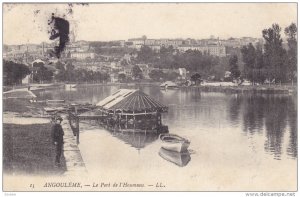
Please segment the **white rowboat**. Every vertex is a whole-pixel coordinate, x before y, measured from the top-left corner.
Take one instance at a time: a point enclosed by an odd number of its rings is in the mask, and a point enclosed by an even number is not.
[[[162,142],[162,148],[163,148],[170,151],[179,152],[183,152],[187,151],[188,148],[190,144],[190,141],[184,138],[174,134],[161,134],[159,137]]]
[[[170,151],[163,148],[160,148],[159,153],[160,156],[164,159],[177,165],[181,167],[183,167],[187,165],[191,159],[190,154],[188,151],[179,153],[179,152]]]

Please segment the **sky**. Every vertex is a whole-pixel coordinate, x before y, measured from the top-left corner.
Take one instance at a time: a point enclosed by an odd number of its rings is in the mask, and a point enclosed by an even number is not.
[[[76,40],[98,41],[121,40],[126,40],[129,38],[137,38],[145,35],[149,38],[185,38],[201,39],[208,38],[212,35],[221,39],[226,39],[232,37],[254,37],[258,38],[262,37],[262,30],[270,27],[274,23],[278,23],[282,28],[282,35],[284,28],[293,22],[297,23],[297,3],[115,3],[111,4],[107,3],[95,4],[85,5],[74,5],[70,7],[66,4],[3,4],[3,44],[21,44],[49,42],[49,37],[48,32],[49,28],[47,21],[53,12],[56,16],[63,17],[70,21],[70,26],[74,31],[76,35]],[[69,13],[69,8],[72,8],[72,13]]]

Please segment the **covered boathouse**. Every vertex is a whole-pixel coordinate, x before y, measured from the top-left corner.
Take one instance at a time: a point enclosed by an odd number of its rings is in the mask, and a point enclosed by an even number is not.
[[[168,107],[157,101],[149,96],[143,92],[139,90],[133,89],[120,89],[111,95],[96,104],[96,110],[101,113],[102,116],[105,117],[102,122],[105,126],[112,128],[118,128],[118,130],[137,131],[156,130],[160,132],[167,129],[166,126],[162,126],[162,121],[161,114],[168,111]]]

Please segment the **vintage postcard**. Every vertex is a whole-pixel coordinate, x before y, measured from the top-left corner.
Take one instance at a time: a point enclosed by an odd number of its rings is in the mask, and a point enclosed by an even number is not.
[[[6,3],[2,3],[3,15],[3,92],[2,96],[3,108],[3,192],[29,191],[214,191],[283,192],[287,196],[294,196],[297,189],[297,163],[298,159],[297,128],[297,3]]]

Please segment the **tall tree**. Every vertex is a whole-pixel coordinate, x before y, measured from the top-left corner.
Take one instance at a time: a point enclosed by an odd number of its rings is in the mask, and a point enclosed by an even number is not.
[[[241,51],[242,55],[242,58],[245,65],[244,67],[244,71],[245,77],[251,81],[253,83],[254,83],[258,82],[263,83],[265,79],[263,65],[263,54],[262,49],[260,45],[257,45],[256,48],[254,47],[252,43],[250,43],[246,46],[242,47]]]
[[[265,29],[262,31],[262,35],[265,40],[264,48],[265,54],[264,52],[265,64],[269,81],[275,79],[276,83],[285,81],[287,79],[286,76],[287,71],[286,62],[286,53],[282,46],[282,39],[280,34],[281,30],[280,26],[277,24],[273,24],[271,28]]]
[[[254,72],[256,60],[256,51],[252,43],[250,43],[246,46],[243,46],[241,50],[242,56],[243,61],[245,65],[244,70],[245,77],[251,81],[254,82]]]
[[[231,56],[229,60],[229,64],[230,68],[231,76],[232,79],[236,79],[240,77],[241,73],[238,67],[238,59],[237,55],[232,55],[234,56]]]
[[[196,73],[191,76],[191,81],[194,82],[195,85],[199,85],[201,81],[201,75],[198,73]]]
[[[285,33],[287,37],[288,45],[288,53],[287,51],[288,59],[287,61],[288,65],[288,77],[292,82],[295,80],[297,80],[297,27],[295,23],[293,23],[288,26],[288,27],[285,28]]]
[[[255,70],[255,81],[259,82],[263,84],[266,78],[266,70],[264,68],[264,62],[262,46],[259,44],[257,44],[256,49],[256,53]]]
[[[142,79],[143,78],[143,74],[142,71],[139,66],[135,65],[132,69],[132,77],[135,79]]]
[[[16,63],[12,61],[5,61],[4,59],[3,64],[3,81],[4,85],[12,85],[21,84],[22,79],[24,79],[29,73],[30,75],[30,71],[27,65]]]
[[[118,78],[119,82],[125,82],[126,80],[126,75],[124,73],[120,73],[119,75],[118,73]]]
[[[70,62],[69,61],[66,65],[66,73],[65,75],[66,79],[64,80],[71,81],[75,81],[74,76],[74,71],[75,69],[74,65]]]
[[[43,62],[34,62],[33,65],[33,69],[35,70],[33,74],[33,81],[39,83],[50,82],[52,79],[53,75],[53,71],[49,70],[45,65]]]
[[[55,68],[59,71],[54,75],[56,76],[54,76],[57,81],[65,81],[66,79],[66,74],[65,65],[59,61],[55,64]]]
[[[160,70],[152,70],[149,74],[149,76],[152,80],[157,81],[161,81],[159,80],[165,79],[166,74],[164,73]]]
[[[149,47],[145,45],[143,45],[138,53],[138,57],[137,58],[139,62],[144,63],[148,63],[152,62],[155,58],[155,54],[150,47]]]

